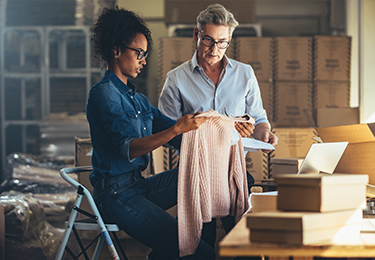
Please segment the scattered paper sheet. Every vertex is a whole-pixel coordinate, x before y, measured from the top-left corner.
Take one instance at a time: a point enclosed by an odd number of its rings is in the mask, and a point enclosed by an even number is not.
[[[270,150],[275,150],[275,146],[274,148],[271,144],[261,141],[251,138],[242,138],[243,144],[243,145],[245,151],[256,152],[261,149]]]

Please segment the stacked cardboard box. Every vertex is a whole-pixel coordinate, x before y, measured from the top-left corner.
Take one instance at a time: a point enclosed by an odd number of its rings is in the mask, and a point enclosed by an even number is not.
[[[273,40],[275,45],[274,68],[274,118],[273,127],[308,127],[315,126],[311,119],[312,117],[312,37],[277,37]]]
[[[358,238],[360,233],[359,226],[362,219],[362,210],[366,204],[366,185],[368,181],[368,175],[338,174],[307,174],[301,175],[285,174],[277,176],[276,181],[278,187],[277,204],[278,211],[255,213],[247,215],[247,224],[250,229],[250,240],[254,242],[285,243],[301,245],[322,244],[332,244],[348,237],[352,239]]]
[[[358,108],[349,108],[350,76],[350,55],[351,37],[317,36],[315,37],[237,37],[233,38],[230,46],[226,52],[227,56],[252,66],[256,75],[261,92],[263,105],[266,110],[272,126],[279,132],[284,128],[293,132],[318,126],[327,126],[359,123]],[[159,57],[160,89],[164,83],[165,77],[168,71],[191,58],[196,48],[196,44],[191,37],[172,37],[161,39]],[[259,181],[272,177],[272,166],[270,162],[270,158],[304,157],[313,140],[310,135],[306,141],[308,145],[299,151],[291,149],[290,152],[280,152],[281,148],[282,137],[277,134],[279,138],[277,150],[268,157],[260,153],[247,153],[247,160],[248,164],[247,170]],[[170,165],[175,165],[174,161],[168,160],[164,162],[168,170]],[[166,154],[166,158],[174,158],[174,154]],[[294,143],[288,145],[293,148]]]
[[[292,173],[294,168],[298,167],[298,160],[295,158],[304,158],[310,148],[311,144],[315,143],[318,136],[314,128],[274,128],[273,132],[279,139],[278,144],[275,150],[270,153],[269,158],[269,178],[272,179],[276,175],[283,173],[283,164],[289,164],[288,170],[293,170],[289,173]]]
[[[335,142],[348,141],[349,143],[334,172],[354,174],[369,174],[369,184],[375,185],[375,165],[373,162],[375,150],[374,124],[356,124],[352,125],[349,125],[315,128],[323,142]]]
[[[315,122],[317,127],[328,126],[332,126],[346,124],[355,124],[359,122],[359,115],[358,108],[350,108],[350,73],[351,51],[351,37],[316,36],[315,35],[314,40],[313,62],[314,66],[313,73],[314,86],[313,91],[313,105]]]
[[[159,66],[159,92],[160,92],[164,84],[165,79],[168,72],[174,68],[187,61],[191,59],[193,55],[196,48],[196,45],[192,37],[163,37],[159,39]]]
[[[273,87],[272,80],[273,58],[273,39],[270,37],[236,37],[236,42],[235,59],[241,62],[251,65],[257,78],[262,98],[264,108],[267,112],[268,118],[273,119]],[[269,178],[268,173],[268,155],[260,151],[256,152],[247,152],[246,159],[247,170],[254,178],[256,183]]]

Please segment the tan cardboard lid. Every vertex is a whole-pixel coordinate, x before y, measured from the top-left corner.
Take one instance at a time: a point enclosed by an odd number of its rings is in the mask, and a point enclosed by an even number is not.
[[[375,138],[368,125],[366,124],[356,124],[352,125],[336,126],[330,127],[326,127],[316,128],[317,133],[324,142],[336,142],[349,141],[349,143],[356,143],[361,142],[374,141]]]
[[[373,134],[375,135],[375,123],[369,123],[368,125]]]
[[[353,210],[346,210],[326,212],[295,212],[279,211],[263,212],[248,214],[246,215],[247,219],[247,225],[250,229],[259,230],[281,230],[296,231],[316,229],[353,224],[358,224],[362,218],[362,209],[355,209]]]
[[[274,177],[277,186],[281,185],[296,186],[331,186],[346,185],[363,184],[367,184],[369,180],[369,176],[366,174],[338,174],[333,174],[281,174]]]
[[[91,138],[82,138],[75,136],[74,139],[75,139],[75,143],[78,144],[91,144]]]
[[[304,159],[303,157],[289,157],[285,158],[271,158],[270,162],[272,163],[270,164],[275,164],[292,165],[301,165]]]

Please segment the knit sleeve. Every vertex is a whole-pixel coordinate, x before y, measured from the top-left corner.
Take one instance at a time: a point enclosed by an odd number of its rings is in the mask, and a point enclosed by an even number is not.
[[[243,146],[241,138],[238,143],[232,146],[230,154],[229,179],[231,203],[231,215],[235,216],[235,221],[238,222],[249,207],[248,194],[248,190],[246,170],[246,165]]]

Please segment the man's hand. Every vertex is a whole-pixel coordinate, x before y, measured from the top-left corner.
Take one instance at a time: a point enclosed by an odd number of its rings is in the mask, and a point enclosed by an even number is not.
[[[253,137],[258,140],[269,143],[275,147],[277,145],[278,141],[278,137],[274,134],[271,131],[268,124],[265,123],[261,123],[257,125],[256,126],[254,130]],[[272,150],[262,150],[263,152],[268,153]]]
[[[250,123],[244,122],[236,122],[235,125],[236,130],[238,131],[242,138],[243,137],[250,137],[253,133],[254,129],[254,125]]]

